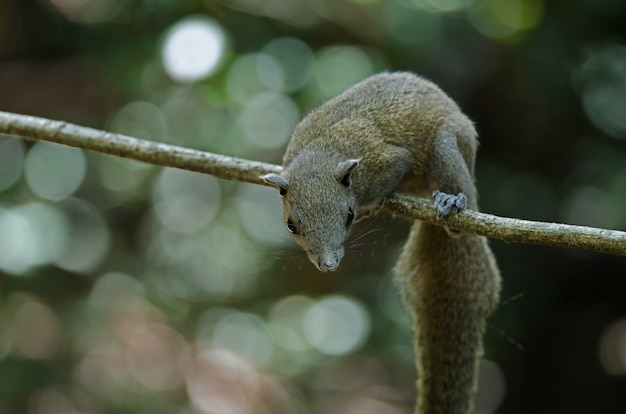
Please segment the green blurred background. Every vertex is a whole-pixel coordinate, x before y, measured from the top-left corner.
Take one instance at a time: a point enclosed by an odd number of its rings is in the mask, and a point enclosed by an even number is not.
[[[35,144],[0,135],[0,413],[327,414],[411,414],[415,390],[409,324],[389,279],[409,223],[384,216],[360,231],[374,230],[335,273],[319,274],[288,238],[275,190],[88,153],[43,142]],[[482,141],[476,170],[483,211],[501,215],[626,230],[626,3],[622,0],[220,0],[1,0],[0,5],[0,110],[43,116],[173,144],[278,164],[292,128],[307,110],[370,74],[385,70],[410,70],[436,81],[475,120]],[[626,413],[626,260],[620,257],[556,248],[491,242],[503,273],[503,304],[490,321],[477,413]]]

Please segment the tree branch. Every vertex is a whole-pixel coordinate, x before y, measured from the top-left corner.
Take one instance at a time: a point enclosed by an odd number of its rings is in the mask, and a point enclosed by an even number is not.
[[[524,243],[566,247],[626,256],[626,232],[582,226],[542,222],[502,217],[469,210],[464,210],[457,214],[444,218],[438,217],[433,209],[432,202],[426,199],[413,197],[401,194],[395,194],[386,200],[386,207],[396,214],[413,218],[439,225],[504,241],[508,243]]]
[[[156,165],[181,169],[208,174],[224,179],[248,182],[265,185],[260,176],[271,172],[278,173],[282,170],[280,166],[204,152],[177,146],[143,140],[132,137],[75,125],[60,121],[18,114],[14,114],[0,111],[0,133],[17,136],[26,140],[37,141],[48,141],[103,154],[112,155]]]
[[[219,178],[266,185],[259,177],[264,174],[281,172],[280,166],[194,150],[177,146],[153,142],[58,121],[0,111],[0,133],[17,136],[27,140],[48,141],[99,153],[116,156],[157,165],[209,174]],[[539,244],[574,248],[626,256],[626,232],[571,225],[548,223],[500,217],[468,210],[444,219],[437,216],[429,200],[399,194],[395,194],[386,200],[386,208],[395,214],[453,228],[459,230],[509,242]]]

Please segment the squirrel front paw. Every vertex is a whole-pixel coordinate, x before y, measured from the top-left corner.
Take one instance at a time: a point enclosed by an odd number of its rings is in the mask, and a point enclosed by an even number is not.
[[[458,212],[466,208],[467,202],[467,196],[463,193],[459,193],[458,195],[454,195],[441,192],[436,190],[432,195],[434,202],[434,207],[438,215],[442,217],[446,217],[450,215],[453,211]]]

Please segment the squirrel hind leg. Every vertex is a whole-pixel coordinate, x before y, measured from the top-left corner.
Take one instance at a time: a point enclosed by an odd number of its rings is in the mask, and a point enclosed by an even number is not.
[[[433,155],[430,164],[429,184],[431,189],[439,190],[432,194],[438,214],[443,217],[466,208],[477,210],[477,196],[471,167],[473,160],[466,160],[461,151],[455,134],[445,131],[440,131],[434,146]]]

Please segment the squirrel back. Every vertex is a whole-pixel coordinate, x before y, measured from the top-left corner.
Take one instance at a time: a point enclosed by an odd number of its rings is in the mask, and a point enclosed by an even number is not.
[[[462,113],[457,104],[444,93],[438,86],[422,77],[406,72],[377,74],[357,84],[311,111],[296,127],[283,158],[283,164],[286,169],[294,169],[301,163],[308,168],[306,157],[298,158],[305,151],[319,151],[329,156],[328,161],[342,161],[349,158],[363,158],[361,167],[355,173],[355,177],[364,176],[364,180],[356,180],[355,193],[365,195],[363,202],[371,202],[375,194],[382,192],[391,193],[393,189],[379,187],[389,183],[384,180],[374,181],[372,185],[366,185],[373,173],[385,175],[378,164],[378,155],[391,145],[407,150],[410,154],[408,175],[402,181],[403,187],[394,189],[401,192],[429,197],[434,188],[424,182],[430,168],[431,157],[429,150],[441,129],[445,128],[458,137],[459,148],[472,175],[477,144],[477,134],[471,121]]]

